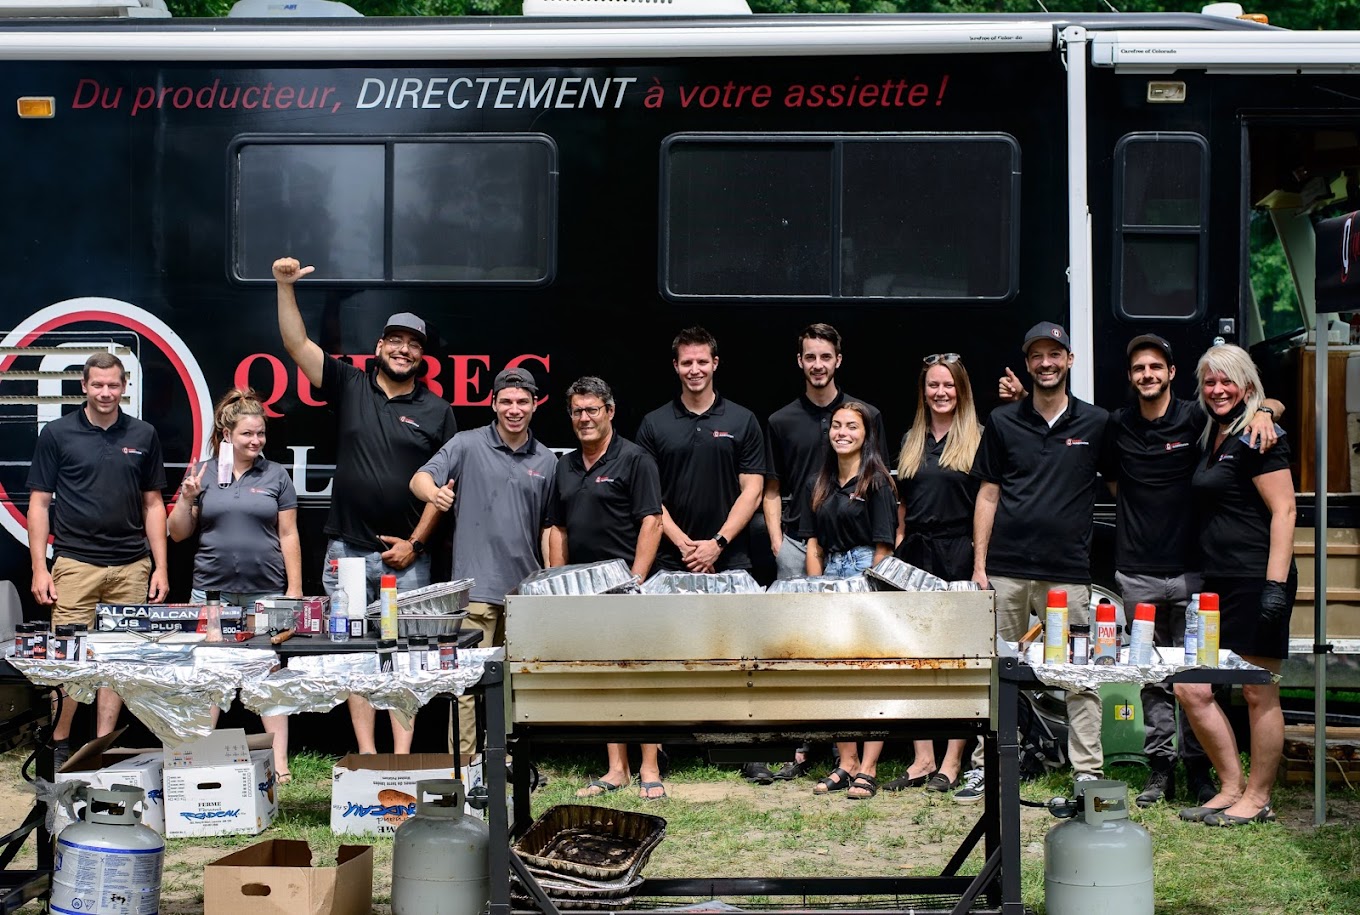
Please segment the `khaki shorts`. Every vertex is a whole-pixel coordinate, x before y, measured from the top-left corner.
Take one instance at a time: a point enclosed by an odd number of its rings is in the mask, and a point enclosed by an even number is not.
[[[67,557],[57,557],[51,571],[58,599],[52,609],[52,625],[83,624],[95,629],[97,603],[114,603],[137,604],[146,602],[152,563],[149,556],[129,564],[117,566],[101,566],[84,563]]]

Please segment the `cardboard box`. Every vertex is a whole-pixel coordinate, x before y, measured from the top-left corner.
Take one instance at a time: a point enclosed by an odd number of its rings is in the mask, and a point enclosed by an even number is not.
[[[457,770],[455,757],[450,754],[370,755],[348,754],[334,766],[331,823],[333,833],[343,835],[391,835],[404,820],[415,813],[416,783],[423,780],[461,778],[467,791],[482,784],[482,765],[480,756],[462,760],[463,766]],[[480,817],[480,813],[467,806],[466,813]]]
[[[150,632],[198,632],[200,620],[203,616],[203,604],[97,604],[96,631],[104,632],[121,631]],[[222,605],[221,623],[224,636],[233,636],[240,630],[243,611],[238,607]]]
[[[373,846],[341,845],[335,867],[311,867],[312,851],[304,840],[267,840],[228,855],[206,866],[204,873],[204,915],[238,915],[243,912],[259,915],[369,915],[372,909],[373,887]]]
[[[126,729],[121,729],[86,744],[74,753],[55,776],[55,783],[60,784],[76,780],[87,782],[93,788],[107,789],[115,785],[130,785],[141,788],[147,794],[142,823],[163,835],[165,831],[165,812],[162,785],[163,753],[159,750],[116,748],[111,747]],[[55,813],[54,836],[72,822],[63,805],[58,805]]]
[[[292,627],[300,633],[319,635],[326,631],[326,618],[328,613],[330,600],[328,595],[296,598],[276,598],[257,600],[255,606],[256,613],[262,611],[269,615],[269,627],[277,629]]]
[[[248,736],[241,729],[221,729],[198,741],[166,750],[164,760],[165,834],[169,837],[258,834],[272,822],[278,811],[278,795],[270,734]]]

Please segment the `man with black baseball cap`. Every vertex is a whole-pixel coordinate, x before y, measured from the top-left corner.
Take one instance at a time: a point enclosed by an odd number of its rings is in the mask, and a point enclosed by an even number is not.
[[[536,408],[538,388],[533,375],[523,368],[510,367],[495,375],[492,397],[493,423],[455,434],[409,478],[410,491],[422,501],[454,516],[453,579],[474,579],[466,623],[483,631],[482,647],[499,647],[505,643],[504,609],[506,594],[528,575],[544,567],[547,504],[557,466],[557,457],[534,438],[529,425]],[[475,717],[472,696],[458,697],[459,753],[475,753]]]
[[[1208,420],[1197,399],[1181,400],[1170,389],[1177,372],[1171,343],[1151,333],[1135,336],[1126,347],[1128,376],[1137,404],[1113,411],[1109,422],[1103,472],[1116,495],[1117,519],[1115,549],[1116,578],[1126,610],[1140,602],[1156,605],[1155,641],[1158,646],[1183,646],[1185,612],[1190,596],[1202,588],[1195,528],[1188,506],[1192,503],[1191,483],[1196,464],[1204,455],[1197,442]],[[1173,691],[1166,685],[1154,684],[1142,687],[1141,695],[1150,775],[1135,802],[1143,808],[1174,795],[1177,724]],[[1210,779],[1208,758],[1181,712],[1179,754],[1186,767],[1188,793],[1192,802],[1202,804],[1217,793]],[[1284,406],[1269,400],[1252,420],[1250,433],[1265,451],[1276,441],[1274,420]]]
[[[424,546],[436,526],[440,510],[417,500],[407,489],[411,475],[457,431],[451,406],[418,381],[424,369],[425,323],[410,312],[391,315],[375,345],[373,365],[365,371],[327,355],[307,334],[295,295],[295,283],[315,270],[288,256],[274,261],[280,332],[286,349],[311,384],[328,400],[337,417],[337,449],[330,510],[324,530],[329,539],[321,581],[330,595],[338,584],[338,561],[342,558],[364,558],[366,565],[367,593],[346,595],[352,604],[366,605],[377,598],[381,575],[395,575],[400,591],[430,584],[430,562]],[[360,753],[375,753],[375,709],[364,698],[350,697],[349,704]],[[413,734],[392,717],[394,751],[409,753]]]
[[[1109,413],[1068,393],[1068,375],[1074,360],[1067,331],[1059,324],[1044,321],[1029,329],[1022,346],[1026,366],[1035,384],[1034,397],[995,408],[988,419],[971,473],[981,481],[974,514],[974,579],[981,587],[995,589],[998,634],[1008,641],[1019,641],[1028,627],[1031,611],[1043,618],[1049,589],[1066,590],[1069,618],[1073,624],[1086,624],[1089,618],[1091,533],[1098,469]],[[1068,693],[1069,755],[1078,780],[1098,778],[1103,765],[1100,737],[1101,714],[1098,693],[1087,691]],[[965,774],[955,800],[964,804],[983,800],[986,788],[980,746],[972,770]]]

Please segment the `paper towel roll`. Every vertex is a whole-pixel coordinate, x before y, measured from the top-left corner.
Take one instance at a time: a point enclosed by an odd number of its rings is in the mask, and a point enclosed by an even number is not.
[[[345,590],[351,606],[356,606],[362,607],[368,605],[366,567],[366,559],[359,557],[345,557],[338,560],[338,585]]]

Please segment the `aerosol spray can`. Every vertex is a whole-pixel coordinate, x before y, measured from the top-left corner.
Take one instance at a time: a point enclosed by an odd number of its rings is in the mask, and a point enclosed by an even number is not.
[[[1155,628],[1156,606],[1149,603],[1137,603],[1135,609],[1135,616],[1130,631],[1130,648],[1129,663],[1136,665],[1148,665],[1152,663],[1152,654]]]
[[[1201,594],[1197,592],[1192,594],[1185,611],[1184,656],[1184,664],[1193,666],[1198,663],[1199,617]]]
[[[1211,592],[1203,592],[1200,597],[1199,618],[1198,665],[1208,667],[1217,667],[1219,663],[1220,622],[1219,603],[1219,594]]]
[[[1113,665],[1118,662],[1119,652],[1119,637],[1115,607],[1107,600],[1101,600],[1096,609],[1096,627],[1093,663],[1097,665]]]
[[[398,637],[398,614],[396,577],[392,575],[382,575],[380,581],[380,639],[395,641]]]
[[[1045,617],[1044,642],[1044,665],[1062,664],[1068,659],[1068,621],[1067,592],[1063,589],[1052,589],[1048,591]]]

